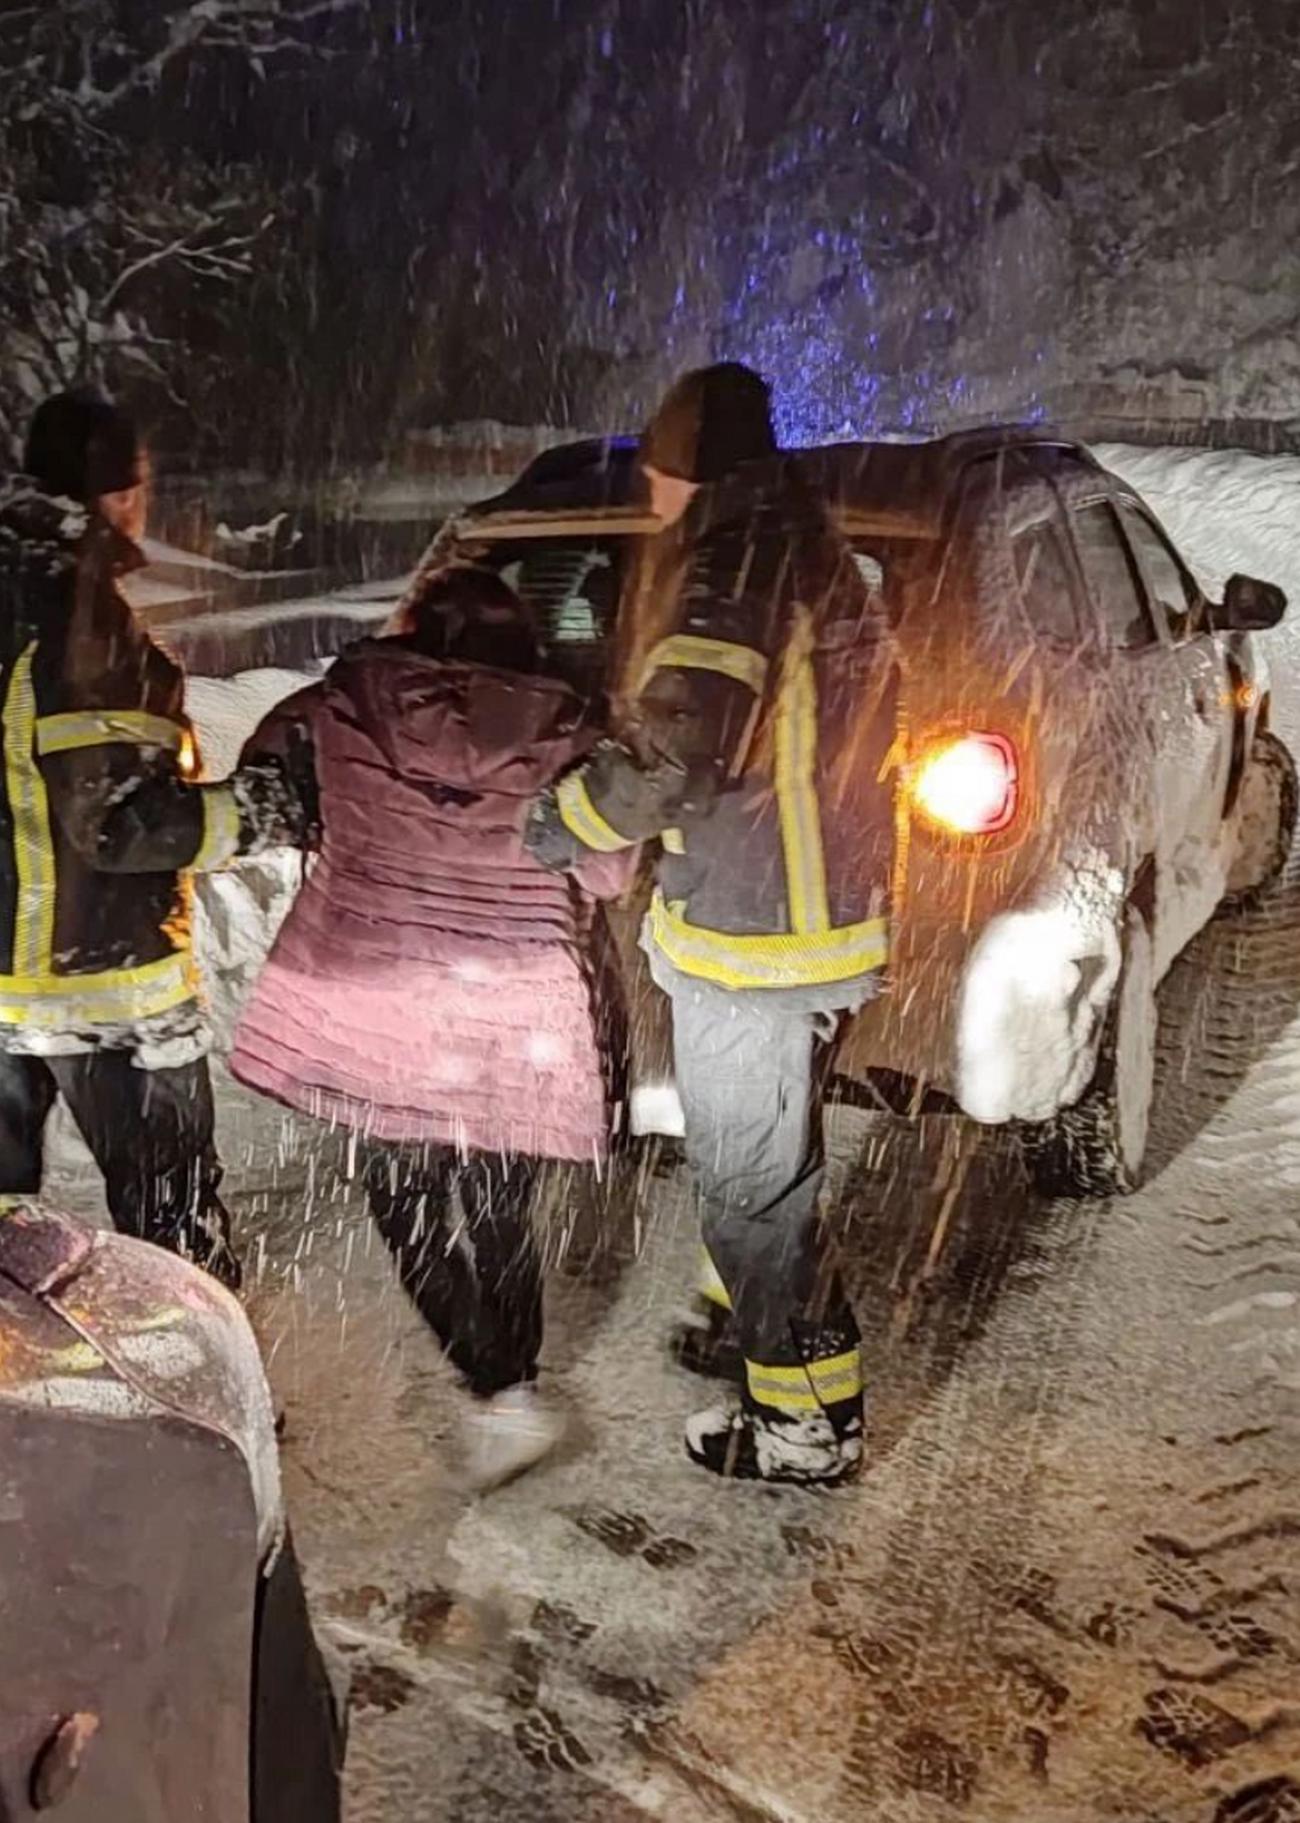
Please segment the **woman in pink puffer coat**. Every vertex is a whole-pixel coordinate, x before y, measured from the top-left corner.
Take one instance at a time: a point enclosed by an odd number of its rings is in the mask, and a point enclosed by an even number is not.
[[[559,1430],[533,1393],[542,1334],[542,1267],[529,1213],[541,1161],[599,1162],[609,1143],[612,1100],[592,956],[594,905],[583,888],[543,869],[522,847],[523,824],[532,798],[584,752],[595,735],[565,683],[536,673],[536,634],[524,605],[493,572],[460,568],[432,580],[403,636],[366,641],[338,660],[323,682],[281,704],[249,742],[244,755],[280,756],[316,807],[320,853],[280,933],[239,1024],[230,1068],[241,1081],[295,1108],[360,1134],[369,1203],[406,1288],[476,1397],[471,1473],[482,1486],[539,1458]],[[624,870],[586,885],[618,891]]]

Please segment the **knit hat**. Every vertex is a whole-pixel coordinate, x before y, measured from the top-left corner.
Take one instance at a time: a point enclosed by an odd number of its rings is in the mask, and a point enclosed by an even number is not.
[[[88,504],[101,495],[127,491],[140,482],[140,448],[135,426],[127,414],[90,389],[78,389],[56,395],[39,406],[29,430],[23,468],[46,493]]]
[[[727,362],[688,372],[670,388],[643,434],[639,454],[640,465],[698,484],[714,483],[745,462],[773,455],[777,447],[771,416],[770,390],[760,375],[742,364]]]

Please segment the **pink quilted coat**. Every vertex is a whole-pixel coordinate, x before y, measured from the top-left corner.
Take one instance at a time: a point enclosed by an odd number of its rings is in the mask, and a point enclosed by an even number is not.
[[[337,662],[323,683],[281,705],[249,744],[249,753],[307,738],[320,800],[321,848],[239,1023],[230,1067],[241,1081],[298,1109],[386,1141],[427,1141],[564,1160],[592,1160],[607,1148],[610,1106],[590,951],[595,906],[572,881],[544,871],[521,846],[529,801],[588,746],[576,697],[558,681],[433,659],[398,638],[370,641]]]

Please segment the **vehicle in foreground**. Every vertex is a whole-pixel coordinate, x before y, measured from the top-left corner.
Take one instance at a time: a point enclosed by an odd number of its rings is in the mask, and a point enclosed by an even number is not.
[[[162,1823],[189,1816],[231,1823],[335,1823],[340,1814],[342,1731],[338,1708],[311,1628],[299,1572],[284,1526],[272,1405],[253,1333],[237,1301],[206,1273],[162,1249],[45,1211],[14,1209],[0,1213],[0,1760],[0,1817],[11,1823],[54,1811],[71,1823]]]
[[[1236,575],[1219,603],[1209,600],[1141,497],[1076,443],[1041,432],[995,429],[919,444],[844,444],[788,455],[823,494],[894,637],[904,683],[891,991],[858,1017],[839,1063],[843,1077],[882,1086],[915,1108],[935,1089],[980,1123],[1016,1125],[1037,1184],[1049,1194],[1110,1195],[1136,1187],[1145,1153],[1154,1079],[1156,988],[1178,954],[1217,911],[1261,892],[1283,869],[1297,820],[1296,766],[1269,726],[1270,683],[1251,635],[1277,625],[1287,605],[1280,588]],[[447,522],[425,560],[483,562],[501,573],[537,607],[557,665],[594,695],[629,661],[616,607],[658,527],[640,498],[631,443],[609,439],[548,451],[504,493]],[[669,1074],[666,1032],[652,990],[640,985],[633,1023],[643,1129]],[[641,980],[634,906],[622,917],[621,946],[629,975]]]

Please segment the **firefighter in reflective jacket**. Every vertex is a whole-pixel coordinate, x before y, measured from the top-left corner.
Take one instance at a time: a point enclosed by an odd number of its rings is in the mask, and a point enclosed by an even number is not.
[[[893,828],[891,761],[896,732],[895,668],[851,554],[791,459],[776,456],[767,388],[756,374],[730,363],[685,376],[670,392],[644,436],[640,458],[657,514],[682,553],[670,603],[639,666],[625,728],[535,805],[529,829],[533,852],[553,867],[657,837],[663,848],[643,941],[656,982],[671,996],[676,1072],[716,1298],[727,1305],[746,1368],[741,1405],[698,1414],[686,1431],[690,1457],[719,1474],[826,1486],[848,1478],[861,1462],[863,1396],[858,1327],[827,1249],[818,1206],[823,1174],[820,1103],[834,1039],[844,1019],[872,994],[885,962]]]
[[[4,769],[0,785],[0,1211],[30,1198],[41,1189],[43,1128],[56,1094],[61,1091],[104,1175],[109,1206],[117,1227],[183,1252],[233,1283],[238,1276],[220,1200],[204,1022],[197,1000],[190,949],[187,876],[288,836],[291,798],[278,771],[269,768],[209,787],[191,783],[195,752],[178,669],[135,623],[118,579],[141,562],[145,477],[134,428],[121,411],[92,394],[72,392],[46,402],[33,419],[23,475],[0,485],[0,716]]]

